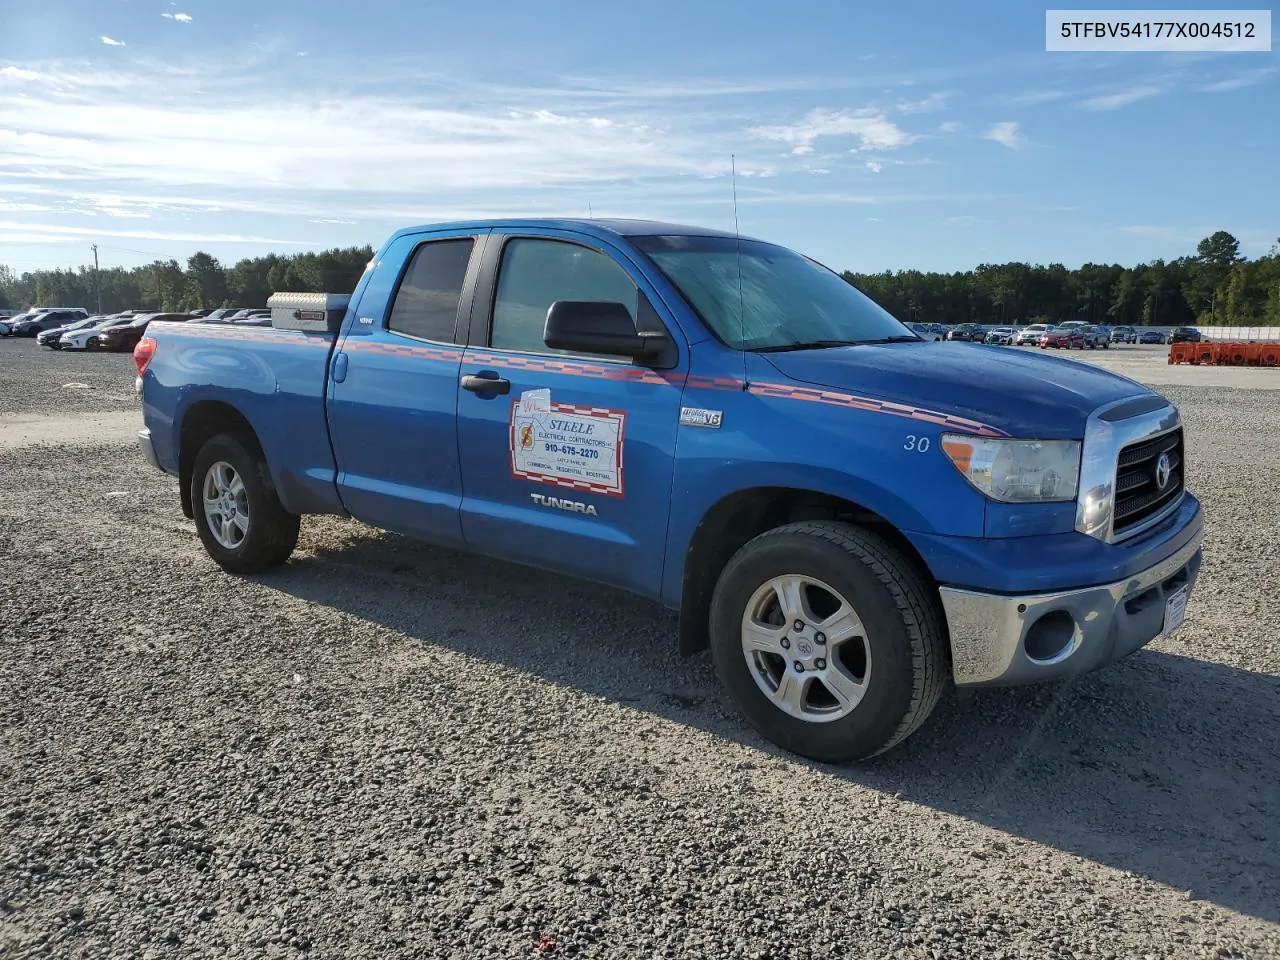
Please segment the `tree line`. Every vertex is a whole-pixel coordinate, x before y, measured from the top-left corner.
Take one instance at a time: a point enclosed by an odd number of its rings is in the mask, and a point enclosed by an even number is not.
[[[375,252],[368,246],[285,256],[275,255],[244,259],[227,269],[209,253],[197,252],[187,259],[185,270],[176,260],[160,260],[134,268],[107,268],[96,273],[92,267],[27,272],[20,275],[0,264],[0,307],[19,308],[42,305],[83,307],[108,313],[131,309],[161,312],[177,312],[225,307],[265,307],[267,298],[275,291],[351,293]]]
[[[1227,231],[1219,231],[1199,242],[1195,255],[1133,266],[1087,263],[1073,271],[1060,264],[1034,265],[1023,263],[983,264],[972,270],[945,274],[911,270],[861,274],[846,271],[843,276],[901,319],[920,322],[1017,324],[1033,322],[1059,323],[1075,319],[1109,325],[1214,325],[1247,326],[1280,325],[1280,239],[1267,255],[1251,261],[1239,254],[1239,241]]]
[[[863,274],[846,271],[842,275],[903,320],[950,323],[971,322],[1008,324],[1082,319],[1094,323],[1141,325],[1280,325],[1280,240],[1267,255],[1250,261],[1239,253],[1239,240],[1224,230],[1199,242],[1195,255],[1133,266],[1087,263],[1074,271],[1060,264],[1032,265],[1025,263],[983,264],[969,271],[939,273],[910,270]],[[227,306],[262,307],[274,291],[351,293],[374,251],[367,246],[285,256],[274,255],[244,259],[228,269],[208,253],[198,252],[188,258],[185,269],[175,260],[160,260],[133,269],[109,268],[95,276],[93,268],[28,272],[19,275],[0,264],[0,307],[17,308],[40,305],[99,307],[106,313],[132,308],[160,311],[183,311]]]

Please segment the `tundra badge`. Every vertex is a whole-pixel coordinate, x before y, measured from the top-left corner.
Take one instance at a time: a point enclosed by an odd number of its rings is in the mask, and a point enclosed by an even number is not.
[[[530,493],[531,499],[537,504],[547,507],[552,507],[571,512],[583,514],[587,516],[598,516],[596,507],[592,505],[544,495],[537,493]]]

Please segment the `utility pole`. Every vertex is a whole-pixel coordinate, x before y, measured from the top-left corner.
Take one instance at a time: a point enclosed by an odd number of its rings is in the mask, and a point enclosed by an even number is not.
[[[95,263],[95,287],[97,303],[97,314],[102,315],[102,301],[100,281],[98,254],[98,246],[92,243],[91,247],[94,253]]]

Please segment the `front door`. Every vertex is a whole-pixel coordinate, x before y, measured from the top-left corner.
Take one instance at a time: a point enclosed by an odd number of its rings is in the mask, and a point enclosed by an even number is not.
[[[585,238],[545,235],[494,236],[486,259],[497,271],[480,279],[476,307],[485,314],[462,360],[458,413],[463,487],[462,526],[467,545],[475,550],[657,596],[659,592],[671,492],[681,390],[678,374],[688,356],[682,345],[676,369],[657,371],[618,358],[572,355],[546,347],[542,337],[548,309],[555,300],[602,300],[623,302],[636,320],[643,313],[664,322],[648,305],[657,301],[622,253]],[[668,320],[665,325],[674,336],[677,327]]]

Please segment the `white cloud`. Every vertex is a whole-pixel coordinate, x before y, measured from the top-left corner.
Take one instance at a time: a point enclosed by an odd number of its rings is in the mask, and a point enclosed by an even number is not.
[[[257,243],[277,245],[308,246],[311,242],[244,235],[176,232],[149,230],[121,230],[0,220],[0,233],[22,234],[23,241],[41,243],[62,242],[70,238],[99,237],[111,237],[125,239],[141,239],[204,244],[233,243]]]
[[[166,12],[161,14],[162,17],[181,23],[188,24],[193,21],[193,17],[186,13],[170,13]]]
[[[1008,103],[1015,106],[1032,106],[1061,99],[1067,95],[1061,91],[1050,90],[1046,91],[1035,91],[1014,96],[1008,99]]]
[[[1253,86],[1276,74],[1276,68],[1261,68],[1249,71],[1221,80],[1203,85],[1197,88],[1200,92],[1215,93],[1228,92]]]
[[[814,109],[796,124],[757,127],[750,130],[751,134],[764,139],[793,144],[792,154],[802,155],[812,153],[814,141],[822,137],[856,137],[859,141],[859,149],[897,149],[912,143],[916,137],[904,131],[886,117],[882,111],[874,108],[866,108],[854,111],[835,111]]]
[[[954,133],[959,131],[963,128],[962,124],[956,121],[947,121],[939,125],[939,130],[944,133]]]
[[[896,105],[896,110],[900,112],[910,114],[932,112],[943,109],[947,98],[945,94],[939,93],[934,93],[921,100],[915,101],[901,102]]]
[[[22,81],[38,81],[44,79],[50,79],[47,75],[34,71],[14,66],[6,66],[0,69],[0,78]]]
[[[110,46],[122,47],[127,45],[124,41],[117,40],[103,34],[100,39],[103,44]]]
[[[1124,90],[1109,94],[1100,95],[1086,99],[1077,105],[1081,108],[1094,111],[1108,111],[1118,109],[1139,101],[1165,92],[1166,87],[1153,84],[1137,86]]]
[[[0,173],[12,170],[38,181],[63,178],[232,189],[398,192],[416,194],[427,184],[437,191],[502,186],[541,186],[649,176],[708,172],[728,165],[710,158],[699,144],[652,129],[642,121],[564,114],[545,109],[494,112],[427,106],[387,97],[352,97],[334,101],[263,96],[249,102],[174,97],[165,101],[54,97],[43,101],[0,98]],[[369,155],[378,156],[378,176],[370,177]]]
[[[984,138],[994,141],[1012,149],[1016,149],[1023,145],[1024,141],[1019,132],[1019,126],[1017,122],[1006,121],[995,123],[983,134]]]
[[[871,172],[877,174],[881,172],[883,168],[881,164],[875,161],[867,161],[865,167]]]

